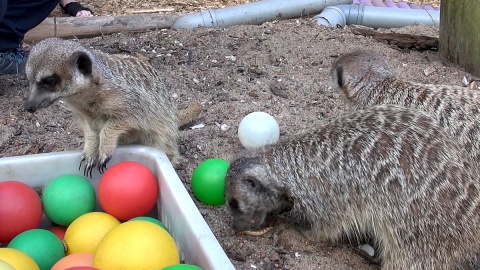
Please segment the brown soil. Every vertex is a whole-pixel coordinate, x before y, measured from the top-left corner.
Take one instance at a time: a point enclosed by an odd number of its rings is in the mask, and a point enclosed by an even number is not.
[[[112,53],[127,53],[143,57],[164,73],[167,85],[181,108],[198,101],[204,105],[204,111],[194,125],[202,123],[206,126],[198,129],[185,128],[181,134],[181,153],[188,162],[177,172],[189,191],[192,171],[203,160],[216,157],[228,159],[241,147],[237,135],[237,127],[243,116],[253,111],[265,111],[274,116],[280,125],[281,139],[348,111],[332,87],[329,75],[329,69],[332,62],[339,54],[359,49],[370,49],[387,58],[390,65],[402,78],[418,82],[461,85],[462,78],[469,75],[451,64],[442,62],[437,52],[400,50],[367,37],[353,35],[349,27],[333,29],[326,28],[310,23],[308,19],[295,19],[286,21],[273,22],[258,26],[235,26],[227,29],[161,30],[144,33],[112,35],[80,40],[84,44]],[[225,206],[207,206],[195,200],[201,212],[234,264],[239,269],[378,269],[344,245],[334,246],[324,243],[310,243],[289,224],[280,222],[271,232],[259,237],[234,235],[230,229],[231,219]],[[73,120],[73,114],[60,102],[35,114],[26,113],[21,106],[28,89],[28,84],[24,76],[2,75],[0,81],[0,157],[78,149],[82,148],[83,137]],[[242,1],[190,1],[188,5],[174,2],[153,1],[136,1],[162,7],[168,2],[181,12],[183,7],[221,6]],[[121,9],[128,8],[135,1],[85,1],[98,12],[116,13],[109,9],[115,5]],[[438,30],[429,27],[417,26],[395,30],[405,33],[438,36]],[[272,89],[280,89],[286,92],[286,97],[276,95]],[[222,123],[231,128],[223,131],[219,128]]]

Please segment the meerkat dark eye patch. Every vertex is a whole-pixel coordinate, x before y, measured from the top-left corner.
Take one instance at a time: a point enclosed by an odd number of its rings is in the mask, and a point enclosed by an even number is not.
[[[230,199],[228,203],[229,207],[233,210],[239,210],[239,206],[238,202],[235,198],[231,198],[233,199]]]
[[[51,89],[52,88],[60,83],[60,78],[58,75],[54,74],[50,76],[48,76],[42,79],[39,83],[42,87]]]

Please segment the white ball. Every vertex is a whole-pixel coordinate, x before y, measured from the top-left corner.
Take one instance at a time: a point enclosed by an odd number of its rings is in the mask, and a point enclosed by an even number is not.
[[[375,251],[373,247],[367,244],[363,244],[364,245],[360,245],[358,248],[362,250],[367,253],[370,257],[373,257],[375,255]]]
[[[263,112],[252,112],[243,118],[239,125],[238,131],[238,135],[241,143],[245,148],[249,149],[253,149],[265,146],[265,145],[277,143],[279,138],[280,133],[279,126],[275,119],[267,113]]]

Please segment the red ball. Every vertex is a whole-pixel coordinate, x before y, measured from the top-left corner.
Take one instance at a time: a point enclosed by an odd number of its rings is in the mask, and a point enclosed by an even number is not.
[[[64,240],[65,233],[67,229],[67,227],[65,226],[60,226],[56,225],[49,228],[49,230],[57,236],[60,240]]]
[[[7,181],[3,182],[0,182],[0,243],[8,243],[17,235],[25,231],[36,228],[39,226],[42,216],[42,206],[40,198],[33,188],[26,184],[18,181]]]
[[[153,173],[144,165],[137,162],[129,161],[125,161],[116,164],[111,167],[101,176],[98,187],[98,196],[100,204],[104,211],[122,221],[124,221],[147,214],[155,204],[157,199],[159,190],[158,183]]]

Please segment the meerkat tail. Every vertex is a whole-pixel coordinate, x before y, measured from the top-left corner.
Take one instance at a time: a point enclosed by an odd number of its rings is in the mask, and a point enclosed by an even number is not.
[[[180,126],[182,126],[190,123],[196,120],[200,114],[203,110],[203,106],[199,103],[195,103],[190,105],[186,108],[181,110],[179,110],[178,115],[179,113]]]

